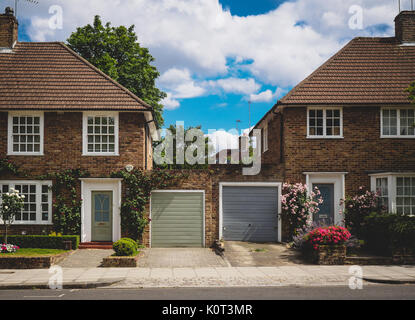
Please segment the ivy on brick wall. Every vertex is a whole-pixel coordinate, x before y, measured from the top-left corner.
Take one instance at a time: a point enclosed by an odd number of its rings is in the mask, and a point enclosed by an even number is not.
[[[80,169],[68,169],[58,172],[49,174],[39,177],[39,179],[44,180],[50,179],[54,181],[51,189],[55,198],[53,202],[53,221],[54,231],[66,235],[80,235],[81,231],[81,208],[82,202],[77,191],[77,185],[79,182],[79,178],[89,177],[89,173]]]
[[[6,158],[0,158],[0,174],[6,173],[10,173],[15,175],[19,175],[21,173],[18,167],[10,160]]]
[[[123,232],[127,233],[129,237],[135,240],[142,240],[142,234],[149,221],[145,213],[146,206],[149,201],[151,195],[151,191],[157,189],[165,189],[176,185],[181,179],[185,178],[188,174],[181,171],[175,171],[156,169],[149,172],[145,172],[139,169],[135,169],[130,172],[123,170],[113,173],[111,177],[122,178],[126,189],[123,195],[121,210],[121,225]]]

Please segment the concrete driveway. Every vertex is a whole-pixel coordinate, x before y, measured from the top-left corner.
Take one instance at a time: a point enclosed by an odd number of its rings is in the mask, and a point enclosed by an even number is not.
[[[306,264],[301,258],[298,252],[287,248],[285,244],[269,243],[257,243],[233,241],[225,241],[225,247],[224,258],[229,262],[232,267],[254,267],[277,266],[281,266],[301,264]]]
[[[144,268],[183,268],[212,267],[227,267],[228,265],[224,259],[216,254],[212,249],[208,248],[148,248],[142,250],[143,252],[138,261],[138,266]]]

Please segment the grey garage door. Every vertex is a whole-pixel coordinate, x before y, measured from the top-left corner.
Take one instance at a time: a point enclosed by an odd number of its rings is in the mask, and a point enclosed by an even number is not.
[[[276,242],[278,239],[277,218],[278,208],[278,187],[224,186],[222,195],[223,233],[224,240],[261,242]]]
[[[151,247],[203,247],[203,192],[153,192],[151,199]]]

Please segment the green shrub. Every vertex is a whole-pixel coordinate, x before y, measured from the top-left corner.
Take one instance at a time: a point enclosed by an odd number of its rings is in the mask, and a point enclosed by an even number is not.
[[[113,248],[116,256],[132,256],[137,254],[137,246],[136,242],[135,244],[131,241],[130,240],[120,239],[113,244]]]
[[[369,249],[377,253],[390,254],[394,248],[415,248],[415,217],[395,214],[386,214],[372,213],[365,218],[362,230],[362,237],[366,242],[368,249]]]
[[[138,250],[139,246],[137,242],[130,238],[122,238],[118,240],[122,240],[127,241],[133,244],[136,251]]]
[[[8,242],[15,245],[19,246],[21,248],[34,248],[57,249],[65,249],[65,245],[64,241],[72,241],[72,249],[74,250],[78,248],[80,239],[77,235],[52,236],[44,235],[9,235],[8,238]]]

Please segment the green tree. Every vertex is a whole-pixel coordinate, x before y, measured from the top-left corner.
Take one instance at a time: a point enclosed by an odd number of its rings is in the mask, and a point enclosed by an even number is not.
[[[415,102],[415,81],[413,81],[407,89],[406,91],[409,93],[409,98],[414,104]]]
[[[81,56],[143,100],[154,108],[156,119],[160,127],[164,123],[162,115],[163,111],[163,106],[160,102],[167,95],[155,86],[155,81],[160,75],[155,66],[151,65],[154,59],[147,48],[141,47],[137,40],[137,36],[134,30],[134,24],[128,28],[124,26],[114,27],[108,22],[104,26],[99,15],[95,16],[93,25],[89,24],[83,27],[79,27],[76,31],[71,34],[67,41],[69,47]]]

